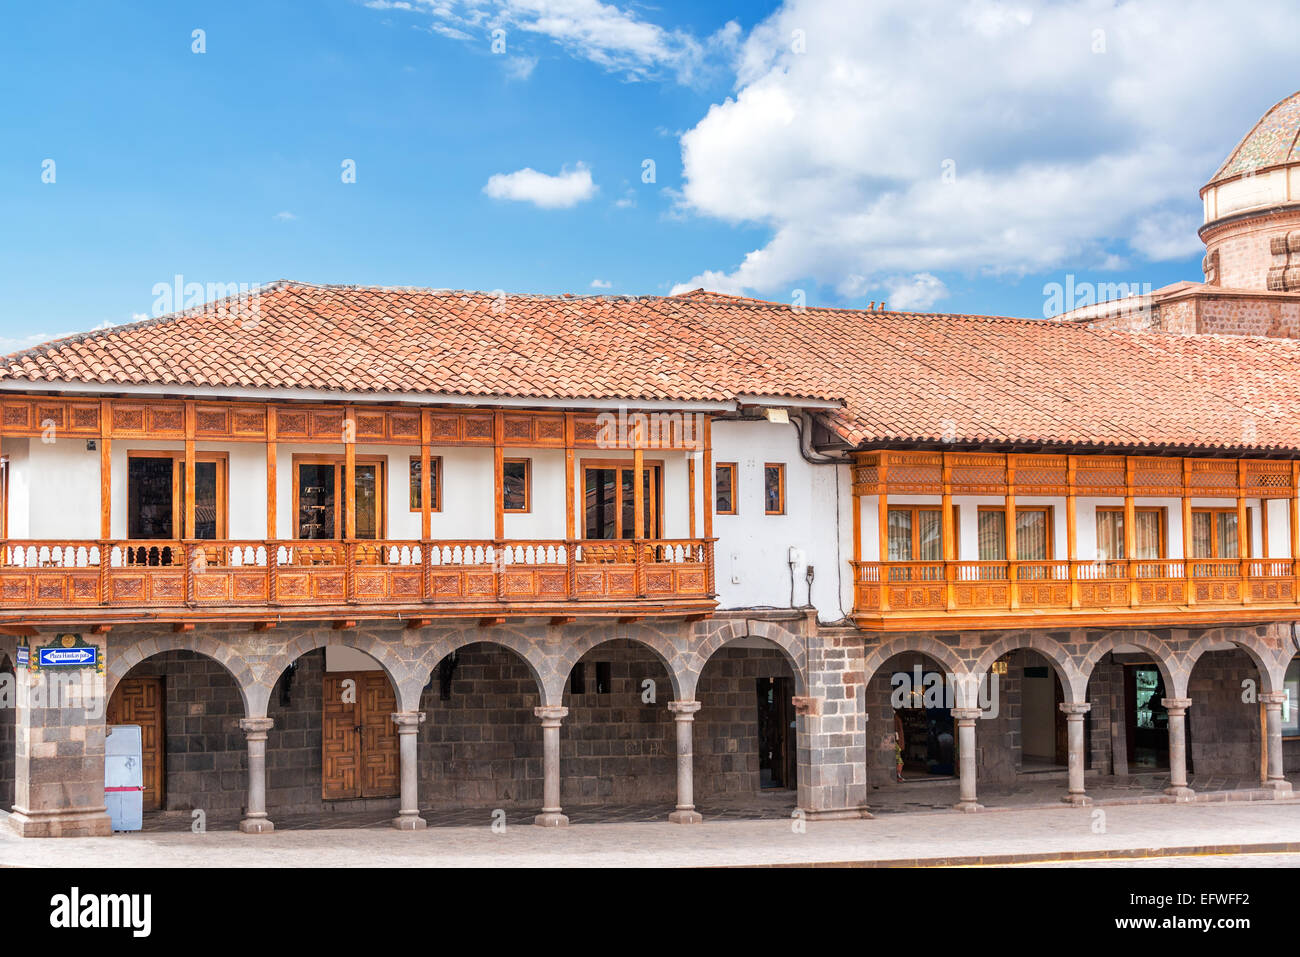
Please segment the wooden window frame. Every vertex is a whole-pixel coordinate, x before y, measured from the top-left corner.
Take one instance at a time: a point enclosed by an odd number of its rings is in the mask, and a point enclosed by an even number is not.
[[[431,495],[430,512],[442,512],[442,503],[443,456],[430,456],[431,472],[430,481]],[[408,476],[408,501],[410,505],[409,511],[413,513],[423,513],[422,505],[418,500],[421,488],[421,484],[418,480],[412,488],[409,483],[416,468],[422,463],[422,457],[417,455],[409,457]]]
[[[127,453],[128,463],[125,501],[128,510],[126,535],[129,541],[130,460],[134,458],[171,458],[173,462],[173,521],[174,541],[184,541],[185,510],[182,471],[185,460],[185,451],[179,450],[128,449]],[[227,540],[228,534],[229,453],[222,451],[195,451],[194,463],[211,462],[216,463],[217,503],[216,541]],[[7,514],[7,492],[6,488],[6,510]]]
[[[770,462],[765,462],[763,468],[763,498],[765,515],[785,515],[787,506],[786,497],[786,463]],[[767,471],[770,467],[778,469],[778,481],[779,507],[776,511],[767,508]]]
[[[892,504],[887,506],[888,512],[907,511],[911,513],[912,522],[911,529],[911,558],[901,560],[911,562],[927,562],[932,560],[914,557],[919,554],[920,534],[918,515],[919,511],[933,511],[939,513],[940,521],[940,558],[932,561],[943,561],[942,548],[942,504],[931,505],[923,504]],[[955,540],[955,525],[954,527],[954,544]],[[885,561],[893,561],[886,557]]]
[[[579,461],[579,472],[580,484],[577,492],[583,498],[582,519],[582,540],[605,541],[600,539],[589,539],[586,523],[586,504],[585,500],[586,474],[589,469],[604,470],[610,469],[623,470],[632,470],[634,466],[633,458],[623,459],[590,459],[584,458]],[[665,464],[664,459],[643,459],[642,466],[645,471],[657,467],[657,479],[654,483],[655,495],[651,505],[651,520],[652,528],[643,530],[649,540],[661,537],[663,517],[663,499]],[[609,541],[629,541],[622,538],[622,509],[621,504],[615,511],[616,538]],[[621,496],[621,481],[619,487]]]
[[[1153,559],[1132,559],[1136,561],[1163,561],[1168,559],[1168,508],[1161,506],[1144,506],[1133,509],[1135,516],[1145,513],[1156,513],[1158,517],[1158,544],[1159,555]],[[1125,510],[1123,506],[1105,506],[1095,508],[1095,513],[1098,517],[1103,513],[1119,513],[1122,519]],[[1096,554],[1100,554],[1100,542],[1099,536],[1095,544]],[[1108,560],[1121,561],[1128,560],[1128,555],[1118,558],[1113,558]],[[1095,518],[1094,524],[1098,537],[1101,531]],[[1125,538],[1121,535],[1120,543],[1123,548]]]
[[[1208,561],[1236,561],[1254,558],[1253,523],[1253,513],[1250,508],[1246,508],[1246,556],[1227,557],[1219,554],[1218,523],[1216,516],[1223,513],[1237,515],[1237,508],[1233,506],[1215,506],[1213,507],[1192,507],[1191,514],[1195,522],[1194,516],[1203,513],[1210,515],[1211,545],[1212,554],[1208,556],[1192,556],[1193,560]],[[1192,532],[1191,526],[1183,531],[1190,543]],[[1188,552],[1190,553],[1192,547],[1189,543]]]
[[[523,514],[531,512],[531,480],[532,470],[531,465],[532,461],[531,457],[508,457],[502,459],[502,511],[506,514]],[[505,469],[510,464],[524,464],[524,506],[520,508],[513,508],[505,507],[504,487]]]
[[[1055,538],[1054,517],[1055,505],[1017,505],[1015,509],[1017,518],[1021,512],[1039,511],[1045,512],[1046,534],[1045,549],[1048,557],[1040,561],[1056,561],[1055,554]],[[1035,559],[1010,558],[1007,546],[1006,528],[1004,524],[1003,552],[1005,557],[1001,559],[991,559],[987,561],[1003,561],[1032,562],[1041,560]],[[1006,514],[1006,507],[997,505],[978,505],[977,510],[977,541],[978,539],[978,513],[988,512]]]
[[[719,462],[715,464],[714,487],[714,515],[738,515],[738,509],[739,501],[737,481],[738,471],[738,462]],[[731,473],[731,510],[724,510],[717,507],[717,473],[725,469]]]
[[[291,460],[293,540],[297,540],[299,510],[300,466],[305,464],[312,465],[328,464],[336,467],[336,499],[334,536],[319,541],[345,541],[343,533],[346,528],[346,520],[342,510],[337,503],[346,497],[345,480],[345,456],[315,453],[294,453]],[[368,456],[356,455],[355,465],[378,465],[376,482],[377,486],[377,508],[376,537],[373,542],[387,540],[387,455]],[[373,541],[368,538],[359,541]]]

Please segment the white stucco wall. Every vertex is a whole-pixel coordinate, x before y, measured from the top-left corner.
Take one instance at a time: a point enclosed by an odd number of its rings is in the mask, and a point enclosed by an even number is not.
[[[715,421],[712,434],[714,463],[737,463],[737,515],[715,515],[713,528],[716,538],[716,580],[722,608],[791,607],[790,546],[803,550],[806,560],[795,568],[794,605],[803,607],[808,601],[808,589],[804,577],[807,563],[816,569],[811,599],[823,621],[837,620],[852,608],[851,482],[847,465],[810,465],[800,456],[794,425],[777,425],[763,421]],[[786,464],[786,514],[765,515],[763,495],[763,466],[768,462]]]

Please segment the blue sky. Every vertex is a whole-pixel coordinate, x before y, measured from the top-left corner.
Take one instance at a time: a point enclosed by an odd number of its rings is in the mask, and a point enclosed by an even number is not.
[[[883,298],[937,311],[1040,315],[1044,283],[1093,280],[1160,284],[1199,277],[1197,188],[1257,116],[1295,87],[1284,4],[1226,32],[1214,5],[1153,3],[1141,17],[1100,3],[854,3],[819,0],[733,4],[706,2],[610,5],[594,0],[307,0],[295,3],[43,3],[7,7],[0,41],[0,335],[8,347],[153,313],[158,282],[255,283],[274,279],[547,292],[663,293],[694,283],[788,301],[801,289],[810,304],[857,305]],[[1214,83],[1184,64],[1203,35],[1240,45]],[[356,182],[341,181],[344,161],[355,161]],[[655,182],[641,181],[645,160],[655,161]],[[191,50],[201,29],[206,52]]]

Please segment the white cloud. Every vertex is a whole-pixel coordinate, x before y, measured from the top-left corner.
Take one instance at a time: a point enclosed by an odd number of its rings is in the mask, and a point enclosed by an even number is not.
[[[919,273],[909,277],[890,277],[883,282],[889,296],[884,300],[891,309],[898,311],[923,311],[929,309],[949,294],[947,288],[942,280],[930,273]]]
[[[612,288],[612,282],[610,281],[597,278],[598,279],[593,279],[590,285],[592,289],[607,289]]]
[[[529,78],[537,65],[539,59],[535,57],[508,57],[506,64],[506,72],[513,79],[525,80]]]
[[[489,43],[495,31],[504,30],[505,52],[510,56],[531,38],[540,38],[556,44],[574,59],[586,60],[610,72],[622,75],[631,82],[670,75],[689,84],[705,69],[733,53],[741,35],[739,25],[730,21],[703,41],[687,30],[669,29],[637,16],[632,10],[593,0],[382,0],[370,0],[365,5],[377,9],[421,12],[433,18],[427,29],[459,40]]]
[[[769,227],[771,239],[736,263],[712,262],[678,288],[708,287],[729,291],[773,294],[812,279],[852,296],[888,289],[890,278],[953,271],[1017,274],[1060,267],[1093,268],[1133,254],[1150,261],[1195,253],[1199,188],[1263,110],[1294,89],[1294,37],[1300,33],[1300,9],[1285,0],[1268,0],[1227,11],[1212,0],[1162,0],[1116,5],[1085,0],[966,0],[958,5],[937,0],[790,0],[746,38],[735,59],[736,90],[681,137],[684,177],[678,208],[684,213]],[[805,53],[794,52],[795,30],[802,31]],[[902,295],[936,295],[908,286]]]
[[[483,191],[492,198],[517,201],[530,202],[542,208],[567,208],[591,198],[599,188],[594,184],[589,168],[579,162],[572,170],[564,169],[557,175],[550,175],[526,168],[507,174],[495,174],[490,177]]]
[[[297,219],[296,215],[289,211],[286,210],[276,213],[273,218],[277,221],[283,222],[296,220]]]

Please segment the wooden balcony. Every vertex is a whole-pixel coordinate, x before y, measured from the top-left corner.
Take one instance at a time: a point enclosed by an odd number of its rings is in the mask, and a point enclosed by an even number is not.
[[[855,620],[863,628],[898,630],[923,627],[1012,627],[1039,619],[1041,624],[1176,624],[1198,619],[1259,620],[1300,617],[1300,563],[1289,559],[1190,559],[1095,561],[1039,561],[855,562]]]
[[[285,541],[108,541],[7,540],[0,544],[0,611],[10,625],[41,621],[134,618],[183,621],[187,618],[272,619],[279,617],[466,617],[500,615],[583,615],[700,614],[715,608],[712,539],[652,540],[421,541],[319,540]]]

